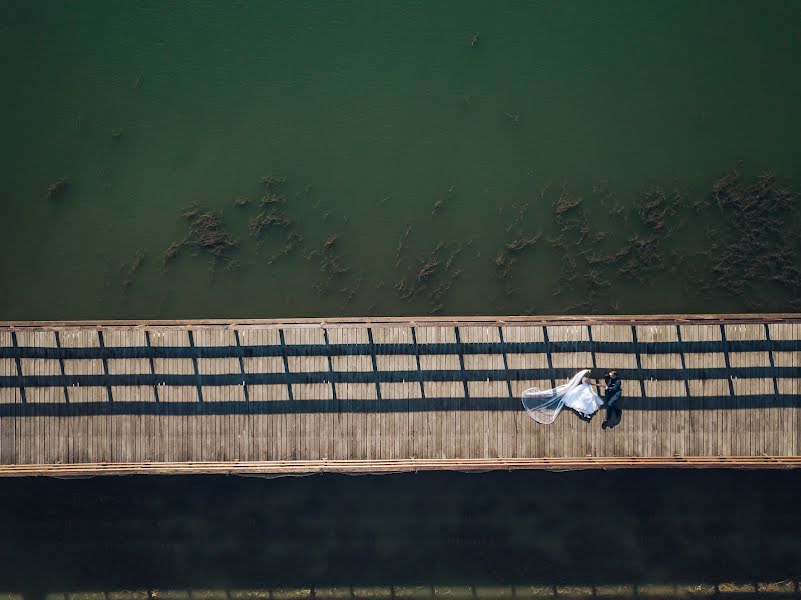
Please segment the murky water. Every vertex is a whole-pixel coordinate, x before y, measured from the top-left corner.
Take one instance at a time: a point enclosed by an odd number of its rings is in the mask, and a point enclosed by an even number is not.
[[[0,19],[1,80],[0,197],[0,319],[21,319],[428,314],[785,310],[798,307],[798,273],[768,273],[774,259],[761,257],[744,294],[732,296],[732,277],[701,293],[701,282],[719,281],[714,258],[726,257],[715,237],[741,222],[733,237],[747,236],[750,218],[735,212],[727,221],[711,199],[712,181],[737,168],[747,184],[766,169],[798,191],[801,180],[801,82],[796,73],[801,53],[800,2],[671,1],[667,2],[226,2],[14,1],[5,3]],[[209,255],[185,247],[164,271],[162,255],[172,242],[185,239],[188,226],[177,213],[191,203],[223,212],[223,224],[240,245],[210,267]],[[274,208],[292,222],[287,228],[269,228],[259,242],[248,233],[266,188],[258,180],[271,174],[288,180],[271,190],[286,199]],[[678,189],[682,203],[661,228],[642,223],[643,193]],[[798,262],[798,209],[779,214],[793,241],[784,259]],[[557,223],[553,207],[563,190],[583,202]],[[635,235],[660,241],[627,268]],[[597,251],[610,256],[627,247],[629,256],[595,264],[586,258]],[[538,242],[515,253],[506,245],[533,239]],[[48,187],[63,178],[67,184],[48,197]],[[324,242],[333,234],[338,241],[324,252]]]
[[[0,591],[23,592],[31,598],[51,592],[127,589],[239,589],[318,586],[625,585],[780,581],[798,576],[801,562],[801,511],[797,503],[798,474],[794,472],[655,471],[613,472],[432,474],[359,477],[325,476],[276,480],[210,477],[100,478],[82,481],[6,480],[0,499]]]

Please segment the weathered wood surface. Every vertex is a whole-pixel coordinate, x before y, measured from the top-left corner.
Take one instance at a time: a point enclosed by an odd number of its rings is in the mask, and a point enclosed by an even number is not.
[[[736,598],[742,600],[771,598],[784,599],[801,597],[798,579],[786,579],[779,581],[730,581],[726,582],[694,581],[677,583],[640,583],[620,582],[615,584],[551,585],[540,583],[508,585],[465,584],[461,585],[384,585],[327,587],[317,586],[297,588],[281,587],[250,589],[146,589],[122,591],[70,592],[47,593],[48,600],[70,600],[78,596],[81,600],[145,600],[156,597],[172,600],[186,600],[198,598],[205,600],[299,600],[314,599],[336,600],[365,598],[423,600],[446,598],[457,600],[489,599],[498,600],[515,598],[537,600],[547,598],[578,600],[598,598]],[[0,600],[26,600],[22,594],[0,594]]]
[[[663,316],[424,319],[345,319],[341,320],[52,323],[0,323],[0,474],[86,474],[94,472],[247,472],[388,471],[426,469],[585,468],[635,466],[797,466],[799,459],[801,355],[801,315],[667,315]],[[586,367],[599,372],[617,368],[624,382],[623,421],[614,431],[601,431],[601,414],[589,426],[567,411],[551,427],[534,423],[521,408],[519,397],[527,387],[548,388]]]

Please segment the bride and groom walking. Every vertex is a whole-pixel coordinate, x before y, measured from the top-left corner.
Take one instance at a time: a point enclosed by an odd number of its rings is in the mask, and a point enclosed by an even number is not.
[[[595,412],[604,405],[607,409],[606,418],[602,425],[603,429],[612,428],[619,424],[622,412],[619,405],[622,394],[621,382],[616,371],[612,370],[605,375],[606,386],[603,400],[596,392],[588,376],[591,370],[585,369],[576,374],[568,383],[548,390],[528,389],[523,392],[522,403],[529,416],[542,424],[552,424],[563,407],[567,407],[573,410],[586,422],[590,421]]]

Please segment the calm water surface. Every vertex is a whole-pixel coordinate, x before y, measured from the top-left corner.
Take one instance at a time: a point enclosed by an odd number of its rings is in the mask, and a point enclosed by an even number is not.
[[[597,585],[779,581],[798,577],[801,560],[801,508],[797,505],[798,473],[789,472],[657,471],[554,473],[431,474],[351,477],[327,476],[276,480],[208,477],[104,478],[83,481],[17,480],[4,482],[0,505],[0,591],[24,592],[32,597],[50,592],[126,589],[249,589],[257,587],[433,585]]]
[[[634,208],[648,189],[679,190],[688,204],[708,197],[714,180],[735,167],[748,179],[767,169],[796,190],[801,179],[801,3],[796,1],[512,2],[160,2],[12,0],[0,14],[1,93],[0,98],[0,223],[0,318],[264,317],[357,314],[627,312],[765,309],[786,310],[797,306],[800,291],[759,283],[750,295],[734,297],[724,288],[700,295],[695,281],[713,277],[708,263],[691,272],[696,253],[716,251],[704,234],[725,226],[716,210],[675,214],[662,251],[667,263],[639,278],[622,275],[616,266],[600,266],[597,275],[612,285],[591,296],[580,282],[593,269],[582,253],[646,234]],[[161,254],[188,231],[178,211],[191,203],[222,212],[224,225],[241,244],[210,271],[209,256],[184,250],[164,271]],[[290,228],[271,230],[258,242],[248,234],[248,221],[258,214],[266,174],[288,178],[278,189]],[[552,206],[563,190],[579,198],[592,231],[582,239],[574,229],[560,247]],[[495,265],[497,252],[516,239],[536,238],[540,241],[518,254],[508,274]],[[404,279],[410,285],[431,255],[439,266],[409,302],[394,288]],[[319,254],[331,234],[344,273],[329,281]],[[568,284],[559,277],[571,260],[577,263],[579,278]],[[304,240],[274,261],[292,233]],[[48,186],[63,178],[70,183],[52,200]],[[617,204],[634,212],[611,217],[610,208]],[[252,202],[241,209],[232,202],[240,196]],[[796,228],[798,210],[787,223]]]

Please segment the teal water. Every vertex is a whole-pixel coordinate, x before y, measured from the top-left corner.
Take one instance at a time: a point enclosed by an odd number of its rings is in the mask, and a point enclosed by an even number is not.
[[[513,2],[158,2],[17,0],[5,3],[0,18],[0,120],[0,223],[0,319],[313,316],[317,315],[490,314],[588,312],[791,310],[799,306],[798,274],[782,284],[757,274],[744,294],[734,296],[725,284],[700,294],[697,281],[715,279],[711,226],[724,230],[731,224],[714,204],[697,215],[688,205],[709,198],[713,181],[736,167],[747,182],[766,169],[797,191],[801,182],[801,3],[713,1]],[[620,272],[620,264],[602,264],[597,273],[609,285],[592,294],[582,282],[592,268],[580,253],[648,234],[635,211],[644,191],[679,189],[685,203],[661,235],[660,265],[635,278]],[[240,246],[210,272],[208,255],[184,250],[164,268],[161,254],[188,230],[178,211],[193,203],[218,211]],[[266,174],[288,178],[279,191],[290,228],[270,230],[259,243],[248,234],[248,221],[258,214]],[[558,246],[553,206],[563,188],[583,200],[590,236],[569,229],[566,246]],[[393,288],[404,277],[409,285],[440,241],[435,270],[409,301]],[[539,242],[519,253],[509,272],[495,265],[497,252],[515,239],[540,234]],[[338,235],[334,250],[348,272],[329,281],[318,254],[331,234]],[[789,233],[789,258],[799,263],[797,201],[781,218]],[[303,245],[270,263],[292,232],[303,237]],[[48,186],[63,177],[70,181],[64,191],[48,199]],[[630,219],[608,214],[615,203],[627,209]],[[563,273],[572,260],[577,263],[575,281]],[[130,269],[138,250],[145,254],[140,269]],[[239,209],[232,201],[244,195],[252,203]],[[396,248],[411,224],[398,264]]]

